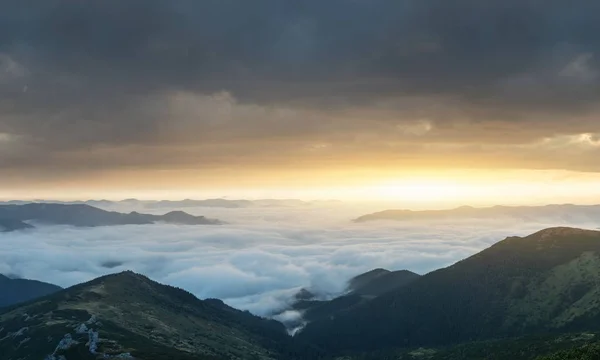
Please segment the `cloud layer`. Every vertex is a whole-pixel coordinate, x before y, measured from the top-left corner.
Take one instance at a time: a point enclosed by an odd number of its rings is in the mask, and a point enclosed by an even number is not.
[[[223,210],[236,225],[213,227],[174,226],[168,225],[111,227],[87,229],[54,226],[40,228],[34,231],[0,234],[0,273],[41,280],[67,287],[106,274],[129,269],[145,274],[158,281],[184,288],[201,298],[214,297],[223,299],[231,305],[263,316],[285,308],[299,288],[306,287],[325,298],[343,293],[348,278],[377,267],[394,270],[408,269],[421,274],[453,263],[477,252],[510,235],[525,235],[551,225],[566,224],[519,223],[514,221],[431,223],[378,223],[358,225],[348,222],[350,214],[333,215],[335,208],[315,209],[268,209],[259,215],[248,209]]]

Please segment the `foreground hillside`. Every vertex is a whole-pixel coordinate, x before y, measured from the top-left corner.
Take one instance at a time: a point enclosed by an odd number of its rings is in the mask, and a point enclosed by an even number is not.
[[[156,283],[143,276],[130,272],[118,274],[107,276],[76,286],[27,304],[10,308],[0,313],[0,351],[3,360],[58,359],[62,355],[69,359],[126,358],[130,355],[138,359],[156,360],[191,359],[278,359],[293,355],[294,348],[281,323],[263,319],[229,307],[218,300],[199,300],[185,291]]]
[[[404,287],[376,298],[360,306],[332,317],[310,323],[299,336],[304,340],[317,344],[333,353],[340,353],[463,343],[468,341],[510,337],[539,333],[584,330],[600,330],[600,232],[567,228],[551,228],[523,238],[511,237],[459,263],[423,276]]]

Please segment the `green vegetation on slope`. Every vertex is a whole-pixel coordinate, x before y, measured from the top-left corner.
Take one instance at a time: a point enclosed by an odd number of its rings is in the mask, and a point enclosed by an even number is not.
[[[83,324],[99,333],[98,354],[116,355],[127,353],[141,359],[177,358],[202,359],[218,358],[227,359],[278,359],[295,356],[296,348],[280,323],[260,318],[232,308],[217,300],[199,300],[192,295],[180,289],[159,284],[137,274],[127,272],[100,278],[20,306],[11,307],[0,314],[0,352],[10,359],[39,359],[52,353],[61,339],[67,334],[80,343],[67,350],[77,351],[87,335],[76,335],[76,330]]]
[[[466,343],[449,347],[400,349],[385,349],[362,354],[349,355],[338,357],[337,360],[580,360],[587,360],[587,357],[576,357],[582,354],[593,354],[599,348],[598,335],[590,333],[574,333],[558,335],[532,336],[499,340],[494,340]],[[599,359],[600,357],[592,357],[588,359]],[[565,357],[568,353],[572,357]]]
[[[405,287],[379,297],[336,316],[311,323],[299,336],[305,341],[315,343],[333,353],[368,351],[393,348],[411,348],[423,346],[436,346],[554,331],[600,330],[600,308],[596,300],[600,243],[600,232],[565,228],[554,228],[545,230],[524,238],[512,237],[452,266],[423,276]]]

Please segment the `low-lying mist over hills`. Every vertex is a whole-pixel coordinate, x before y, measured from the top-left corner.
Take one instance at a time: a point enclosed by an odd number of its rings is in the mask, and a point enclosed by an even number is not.
[[[317,301],[328,300],[347,292],[346,282],[355,276],[377,268],[392,270],[408,270],[420,275],[448,265],[482,250],[505,236],[529,234],[546,227],[567,225],[596,229],[600,222],[585,210],[595,208],[580,206],[556,207],[565,211],[556,216],[529,218],[499,218],[443,220],[433,219],[412,222],[356,223],[351,220],[378,208],[348,203],[323,202],[309,206],[268,206],[257,211],[255,207],[227,208],[189,207],[184,210],[192,218],[225,220],[220,226],[191,226],[159,221],[152,225],[138,224],[94,227],[33,223],[37,228],[0,234],[0,273],[39,280],[66,287],[117,271],[131,270],[147,275],[160,282],[184,288],[200,298],[217,297],[236,308],[248,310],[257,315],[269,316],[291,309],[298,290],[305,288],[315,295]],[[124,216],[140,209],[135,200],[120,201],[117,207]],[[86,204],[35,204],[34,208],[53,208],[94,209]],[[160,208],[157,213],[180,213],[180,208]],[[95,209],[94,214],[122,217],[105,210]],[[78,218],[87,212],[73,211]],[[1,209],[10,205],[0,205]]]
[[[283,324],[234,309],[215,299],[200,300],[185,290],[160,284],[142,275],[129,271],[104,276],[28,302],[0,308],[0,353],[12,359],[165,359],[205,360],[227,359],[330,360],[342,358],[350,360],[373,359],[472,359],[525,360],[530,359],[593,360],[600,354],[599,327],[600,231],[555,226],[523,237],[512,236],[452,265],[421,276],[407,271],[392,272],[379,268],[357,275],[344,284],[346,293],[331,300],[316,300],[311,290],[301,289],[295,293],[295,309],[305,319],[295,337],[289,337]],[[8,278],[0,277],[0,285]]]

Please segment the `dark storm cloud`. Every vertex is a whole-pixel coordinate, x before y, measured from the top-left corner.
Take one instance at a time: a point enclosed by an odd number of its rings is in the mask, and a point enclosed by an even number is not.
[[[586,0],[571,1],[511,0],[501,1],[447,0],[331,0],[327,1],[233,0],[180,1],[136,0],[123,1],[27,0],[3,4],[0,14],[0,135],[0,165],[77,162],[64,154],[98,152],[98,146],[167,146],[189,142],[230,143],[225,153],[247,152],[259,142],[267,148],[272,138],[287,138],[289,144],[305,141],[316,143],[342,143],[353,152],[352,140],[371,133],[377,142],[405,139],[422,132],[417,126],[424,121],[435,127],[427,133],[429,141],[472,142],[479,138],[513,140],[506,134],[522,133],[523,142],[557,134],[600,133],[596,106],[600,92],[600,3]],[[171,158],[174,150],[156,149],[152,159]],[[469,122],[469,128],[456,127],[455,122]],[[206,151],[197,145],[189,150],[201,153]],[[403,131],[389,133],[399,125]]]

